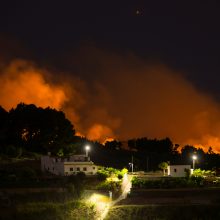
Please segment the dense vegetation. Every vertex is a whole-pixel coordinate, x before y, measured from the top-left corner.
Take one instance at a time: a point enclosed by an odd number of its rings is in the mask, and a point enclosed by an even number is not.
[[[62,153],[67,153],[71,151],[71,144],[73,141],[74,134],[75,132],[72,125],[68,119],[66,119],[64,113],[48,107],[49,108],[44,109],[39,107],[39,108],[34,105],[26,105],[21,102],[15,109],[11,109],[8,113],[2,108],[0,108],[0,153],[8,155],[12,157],[19,157],[24,152],[29,152],[44,153],[51,152],[55,154]]]
[[[52,155],[67,156],[74,153],[85,153],[83,146],[86,144],[91,144],[91,150],[89,154],[95,163],[104,166],[111,166],[121,169],[126,166],[131,172],[131,167],[129,167],[129,163],[133,162],[134,171],[140,170],[149,171],[158,169],[158,164],[165,161],[171,164],[192,164],[192,155],[196,154],[198,158],[196,162],[196,168],[209,169],[214,169],[220,167],[220,155],[213,152],[211,146],[207,152],[189,145],[181,147],[177,144],[173,144],[169,138],[159,139],[150,139],[146,137],[142,137],[121,142],[116,140],[107,142],[104,145],[98,142],[93,142],[85,138],[74,136],[75,132],[74,127],[62,111],[58,111],[49,107],[44,109],[36,106],[32,104],[28,105],[21,103],[16,108],[12,109],[8,112],[0,107],[0,159],[30,157],[38,158],[38,155],[45,154],[50,151]]]
[[[190,187],[188,188],[195,187],[215,187],[220,186],[220,182],[219,180],[211,179],[206,179],[200,176],[199,177],[193,176],[189,178],[179,178],[181,177],[175,178],[165,178],[154,180],[133,178],[132,183],[132,187],[136,188],[149,189],[168,189],[179,188],[183,188]]]

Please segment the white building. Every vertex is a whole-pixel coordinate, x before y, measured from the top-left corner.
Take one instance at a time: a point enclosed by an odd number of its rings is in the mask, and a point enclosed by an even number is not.
[[[187,176],[187,172],[190,172],[191,174],[191,165],[169,165],[167,169],[168,169],[168,176],[175,177],[185,177]]]
[[[41,170],[50,172],[56,175],[62,175],[60,176],[69,175],[73,175],[78,173],[79,172],[83,172],[87,175],[93,175],[97,173],[98,168],[91,160],[90,162],[90,158],[85,155],[74,155],[67,158],[56,157],[48,156],[42,156],[41,159]]]

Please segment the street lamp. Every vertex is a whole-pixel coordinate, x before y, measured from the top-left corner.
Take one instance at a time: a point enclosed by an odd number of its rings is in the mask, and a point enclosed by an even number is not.
[[[131,169],[133,175],[133,163],[129,163],[129,166],[131,166]]]
[[[88,157],[88,151],[90,150],[90,146],[88,145],[86,145],[85,148],[86,153],[86,157]]]
[[[133,175],[133,164],[134,166],[133,161],[133,155],[132,157],[132,162],[128,164],[130,165],[128,166],[131,166],[132,173]]]
[[[197,156],[195,155],[192,156],[193,162],[193,171],[195,168],[195,161],[197,160]]]

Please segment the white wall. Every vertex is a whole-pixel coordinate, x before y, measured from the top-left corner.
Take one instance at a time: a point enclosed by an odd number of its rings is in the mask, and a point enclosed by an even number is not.
[[[168,166],[168,175],[174,177],[185,177],[186,175],[186,169],[190,170],[191,169],[191,165],[172,165]]]
[[[75,162],[65,162],[64,165],[64,174],[67,175],[76,174],[78,172],[83,172],[87,175],[92,175],[96,174],[98,169],[96,165],[95,165],[91,162],[80,162],[82,163],[78,162],[79,163]],[[72,170],[69,169],[72,168]]]
[[[98,168],[92,161],[74,162],[68,161],[64,158],[65,159],[51,157],[49,156],[42,156],[41,159],[41,170],[50,172],[56,175],[62,175],[62,176],[66,175],[70,175],[75,174],[78,172],[83,172],[87,175],[93,175],[97,173]]]
[[[61,160],[57,160],[56,162],[56,158],[51,157],[47,156],[42,156],[41,159],[41,167],[42,171],[47,171],[52,173],[56,175],[64,175],[64,166],[62,161]]]

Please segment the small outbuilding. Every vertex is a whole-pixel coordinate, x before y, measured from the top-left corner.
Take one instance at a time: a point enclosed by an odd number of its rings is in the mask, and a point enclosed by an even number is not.
[[[186,177],[188,172],[190,175],[192,171],[191,169],[191,165],[169,165],[167,169],[168,169],[168,176],[175,177]]]

